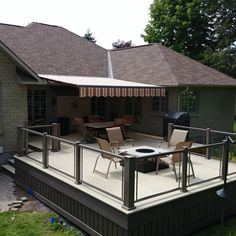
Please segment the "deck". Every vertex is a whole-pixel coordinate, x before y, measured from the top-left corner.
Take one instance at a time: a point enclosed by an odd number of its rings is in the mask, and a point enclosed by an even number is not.
[[[74,147],[66,143],[61,143],[61,150],[58,152],[49,151],[49,168],[42,168],[42,152],[30,151],[27,156],[19,157],[14,157],[20,162],[25,164],[47,175],[59,180],[72,187],[94,198],[104,204],[127,216],[132,215],[134,216],[143,211],[148,213],[148,210],[157,208],[174,201],[185,201],[186,197],[190,197],[196,194],[196,196],[200,193],[209,189],[214,192],[217,189],[221,188],[223,182],[220,177],[221,173],[221,163],[220,158],[215,158],[207,159],[202,155],[192,153],[191,158],[193,165],[195,174],[195,178],[189,176],[188,181],[187,193],[180,192],[179,184],[175,179],[174,173],[171,167],[159,171],[157,176],[155,171],[145,173],[135,172],[135,188],[134,193],[135,209],[127,211],[123,206],[123,168],[119,164],[117,170],[112,163],[109,175],[107,179],[102,175],[98,173],[93,173],[93,169],[95,161],[99,153],[95,151],[84,148],[81,149],[82,164],[82,184],[75,184],[75,168]],[[158,137],[129,132],[129,137],[134,139],[134,143],[135,147],[143,145],[154,147],[158,147],[159,143]],[[236,164],[229,162],[228,171],[228,183],[232,183],[236,182]],[[100,158],[98,164],[97,169],[105,174],[109,162],[108,160]],[[41,148],[41,141],[37,138],[31,138],[28,143]],[[63,138],[70,140],[75,141],[81,140],[78,135],[71,135]],[[85,144],[90,147],[97,148],[97,144]],[[91,235],[100,235],[96,232],[91,231]],[[161,147],[165,147],[167,143],[163,142]],[[118,235],[134,235],[132,234],[117,234]],[[111,195],[106,194],[107,191]],[[103,233],[105,235],[110,235]]]

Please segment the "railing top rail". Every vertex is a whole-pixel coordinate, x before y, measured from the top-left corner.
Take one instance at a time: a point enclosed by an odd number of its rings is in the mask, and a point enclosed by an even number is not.
[[[216,133],[223,134],[231,136],[236,136],[236,133],[227,132],[223,131],[211,130],[212,133]]]
[[[207,148],[219,146],[223,145],[227,142],[225,141],[221,142],[212,144],[202,145],[201,145],[194,147],[188,148],[189,152],[190,151],[202,148]]]
[[[122,160],[124,159],[124,156],[117,154],[109,152],[96,148],[92,147],[82,144],[79,143],[79,146],[83,148],[91,150],[97,152],[105,154],[111,155]]]
[[[173,127],[180,128],[182,128],[190,130],[205,131],[207,131],[207,129],[194,127],[179,125],[173,124]],[[236,136],[236,133],[223,131],[216,130],[210,129],[210,132],[215,133],[223,134],[232,136]]]
[[[23,130],[29,133],[35,134],[40,136],[44,136],[45,135],[41,132],[36,131],[26,128],[20,128]]]
[[[54,136],[50,135],[46,135],[46,137],[52,139],[63,142],[68,144],[75,145],[76,145],[76,142],[71,141],[69,140]]]
[[[52,127],[52,124],[47,124],[49,125],[38,125],[32,126],[28,126],[26,127],[32,129],[37,128],[48,128]]]
[[[206,129],[193,127],[187,126],[178,125],[174,124],[173,127],[182,128],[192,130],[202,131],[206,131]]]

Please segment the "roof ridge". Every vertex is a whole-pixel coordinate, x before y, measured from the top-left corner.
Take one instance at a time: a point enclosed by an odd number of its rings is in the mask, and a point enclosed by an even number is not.
[[[10,26],[15,27],[24,28],[24,26],[17,25],[6,23],[0,23],[0,25]]]
[[[167,59],[165,54],[164,54],[162,50],[164,48],[168,48],[164,46],[160,43],[155,43],[154,45],[158,46],[159,49],[165,61],[165,62],[170,70],[173,78],[174,78],[174,79],[176,83],[176,85],[179,85],[180,84],[177,78],[176,77],[175,73],[173,73],[173,70],[170,64]]]
[[[185,60],[189,60],[194,63],[204,67],[217,73],[219,73],[223,75],[228,77],[229,79],[233,79],[234,81],[234,78],[216,69],[201,62],[194,59],[183,54],[172,49],[168,47],[166,47],[162,45],[161,46],[161,47],[170,51],[173,53],[177,54],[178,56],[181,55]],[[171,67],[171,66],[168,62],[169,67]],[[180,85],[182,84],[178,82],[179,86]],[[172,72],[172,67],[171,70]]]
[[[135,46],[133,46],[125,48],[112,49],[109,51],[115,51],[126,50],[138,48],[142,47],[151,46],[154,44],[152,43],[148,43],[150,44],[146,44]]]
[[[96,45],[96,46],[101,48],[105,50],[108,50],[106,49],[101,46],[90,41],[79,35],[78,34],[71,31],[67,29],[62,26],[57,25],[53,25],[39,22],[32,22],[25,27],[25,28],[28,27],[30,27],[37,24],[44,26],[54,27],[56,28],[60,28],[68,32],[69,32],[77,37],[78,37],[83,40],[86,40],[87,43],[90,43]]]
[[[39,24],[45,26],[56,27],[60,27],[60,26],[48,24],[39,22],[32,22],[26,26],[25,25],[25,29],[26,27],[30,27],[36,24]]]
[[[61,26],[56,26],[62,29],[71,33],[77,37],[78,37],[85,41],[86,42],[92,44],[90,45],[94,45],[103,49],[107,51],[109,50],[105,48],[104,48],[101,46],[88,40],[81,36],[65,28]]]

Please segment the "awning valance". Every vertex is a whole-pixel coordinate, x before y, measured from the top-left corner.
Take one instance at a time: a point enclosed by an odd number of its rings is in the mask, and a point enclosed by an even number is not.
[[[89,87],[80,87],[79,90],[79,96],[82,97],[94,97],[92,96],[101,97],[148,97],[161,96],[165,96],[165,89],[163,88],[130,88],[126,87],[122,88],[118,87],[119,88],[111,88]]]
[[[165,88],[159,86],[133,82],[129,81],[119,80],[111,78],[91,77],[74,76],[56,75],[39,75],[41,78],[54,83],[61,83],[69,85],[78,87],[79,91],[79,97],[94,97],[92,96],[101,97],[146,97],[165,96]]]

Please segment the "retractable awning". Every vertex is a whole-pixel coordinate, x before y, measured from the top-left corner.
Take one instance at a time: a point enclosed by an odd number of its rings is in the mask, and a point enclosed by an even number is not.
[[[39,76],[43,79],[47,80],[49,82],[57,83],[61,83],[78,87],[79,91],[79,97],[92,97],[94,96],[99,97],[103,96],[104,97],[148,97],[161,96],[165,96],[165,88],[160,86],[144,84],[142,83],[138,83],[110,78],[96,77],[69,76],[61,75],[52,75],[40,74]]]

